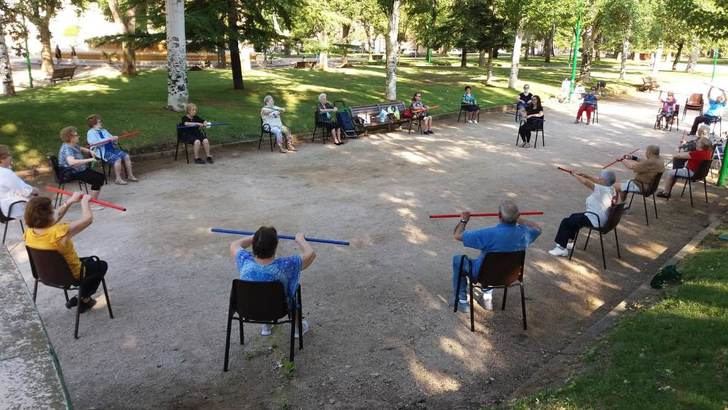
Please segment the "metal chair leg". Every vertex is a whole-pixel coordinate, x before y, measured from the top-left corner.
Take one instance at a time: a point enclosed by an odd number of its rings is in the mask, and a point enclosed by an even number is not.
[[[687,179],[688,183],[688,188],[689,190],[691,207],[694,207],[692,191],[692,182],[691,178],[689,178]]]
[[[704,177],[703,182],[704,186],[704,190],[706,202],[707,205],[708,201],[707,185],[707,181]]]
[[[290,337],[290,354],[289,358],[290,362],[294,362],[294,356],[295,336],[295,332],[297,317],[297,309],[293,308],[291,313],[292,317],[290,318],[291,320]]]
[[[38,280],[36,279],[34,283],[33,297],[33,301],[35,304],[36,300],[38,287]]]
[[[648,212],[647,210],[646,199],[644,195],[641,195],[643,199],[644,211],[645,213],[646,225],[649,226]]]
[[[527,330],[526,308],[525,305],[525,290],[523,284],[520,284],[521,302],[522,308],[523,326],[524,330]]]
[[[224,356],[224,369],[223,367],[224,372],[228,372],[229,353],[230,345],[230,341],[231,325],[232,319],[231,310],[229,310],[228,315],[226,333],[225,355]],[[242,328],[242,321],[241,326]]]
[[[4,230],[2,241],[2,244],[5,244],[6,236],[8,228],[9,222],[11,221],[7,220],[9,221],[6,221],[4,225],[5,225]]]
[[[302,327],[303,319],[302,308],[301,291],[300,286],[297,291],[297,301],[298,305],[297,307],[298,311],[297,315],[298,319],[299,337],[299,350],[303,350],[303,325]]]
[[[619,244],[618,236],[617,231],[617,227],[615,226],[614,230],[615,240],[617,251],[618,259],[621,259],[621,254]]]
[[[474,314],[473,285],[472,280],[468,280],[469,284],[470,307],[470,316],[471,328],[471,332],[474,332]]]
[[[604,249],[603,240],[603,236],[600,230],[599,234],[601,250],[602,254],[603,264],[605,270],[607,269],[606,264],[606,259]]]
[[[77,339],[79,338],[78,333],[79,328],[80,308],[82,303],[81,300],[80,292],[80,288],[79,288],[77,296],[78,300],[78,303],[76,307],[76,318],[75,323],[74,338]]]
[[[574,237],[573,241],[573,245],[569,253],[569,260],[571,260],[574,253],[575,248],[576,250],[576,245],[579,233],[579,231],[577,231]]]
[[[101,281],[104,292],[105,297],[107,304],[107,308],[111,319],[113,319],[114,318],[110,301],[107,289],[106,283],[104,278],[103,277]]]
[[[585,244],[583,249],[585,250],[587,249],[590,238],[591,232],[592,232],[592,228],[589,228],[589,229],[586,240]]]
[[[502,303],[502,310],[505,310],[506,305],[507,295],[508,288],[507,285],[504,289],[504,291]]]
[[[655,219],[659,219],[658,216],[656,201],[655,193],[653,192],[652,196],[654,209],[655,213]]]

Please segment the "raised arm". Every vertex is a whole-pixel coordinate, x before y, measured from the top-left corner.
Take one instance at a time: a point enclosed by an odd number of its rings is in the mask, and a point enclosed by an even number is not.
[[[81,202],[82,212],[81,218],[69,224],[69,232],[68,237],[72,237],[83,231],[86,228],[93,222],[93,218],[89,202],[91,198],[89,194],[84,194],[80,201]]]
[[[591,190],[593,190],[595,185],[595,182],[593,178],[587,175],[579,173],[574,173],[573,175],[578,181]]]
[[[231,243],[229,248],[230,254],[234,259],[237,255],[238,251],[242,248],[247,248],[252,245],[253,240],[253,236],[247,236],[240,239],[236,240]]]
[[[540,233],[541,233],[542,229],[541,225],[538,224],[534,222],[519,216],[517,223],[521,225],[527,226],[536,230]]]
[[[470,212],[465,211],[461,213],[461,219],[455,227],[453,233],[454,239],[462,242],[462,236],[465,230],[467,224],[471,216]]]
[[[302,266],[302,270],[304,270],[312,264],[316,257],[316,253],[310,245],[305,239],[304,233],[296,233],[295,240],[299,247],[301,251],[301,256],[303,260]]]

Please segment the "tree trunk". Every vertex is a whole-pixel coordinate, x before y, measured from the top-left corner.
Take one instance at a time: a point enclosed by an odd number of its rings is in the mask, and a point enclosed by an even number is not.
[[[108,6],[113,18],[114,22],[122,28],[123,34],[134,34],[136,31],[136,17],[137,11],[136,7],[131,7],[127,10],[122,10],[118,0],[107,0]],[[137,74],[136,67],[135,45],[127,41],[123,41],[121,45],[122,49],[122,64],[121,71],[124,76],[133,76]]]
[[[682,39],[678,44],[678,48],[675,55],[675,58],[672,65],[672,71],[676,71],[677,67],[677,65],[679,62],[684,45],[684,41]]]
[[[351,28],[351,24],[342,24],[342,41],[344,45],[343,49],[342,62],[341,66],[346,66],[348,63],[348,56],[349,48],[348,50],[349,38],[349,33]]]
[[[216,49],[217,59],[218,61],[217,68],[227,68],[226,50],[225,47],[224,43],[217,45],[217,51]]]
[[[700,46],[698,37],[693,37],[691,46],[691,50],[688,62],[686,67],[685,72],[694,72],[697,64],[700,52]]]
[[[551,63],[551,58],[553,51],[553,44],[555,33],[555,23],[551,28],[547,34],[547,36],[544,41],[544,63]]]
[[[48,21],[44,19],[40,25],[36,25],[39,32],[40,41],[42,46],[41,57],[42,62],[41,65],[41,70],[46,73],[47,77],[51,78],[53,71],[53,66],[51,42],[52,35],[50,31]]]
[[[652,76],[655,77],[658,75],[660,64],[662,58],[663,50],[664,46],[662,41],[660,41],[656,50],[655,53],[652,69]]]
[[[484,68],[486,65],[486,50],[484,49],[480,49],[479,52],[478,66],[482,68]]]
[[[592,63],[593,41],[593,27],[589,26],[585,28],[583,35],[581,63],[580,73],[579,77],[582,83],[586,83],[590,82],[591,68]]]
[[[328,71],[328,34],[325,29],[320,33],[320,37],[321,49],[319,56],[319,66],[322,71]]]
[[[367,44],[368,61],[373,61],[373,50],[374,46],[371,32],[372,30],[370,26],[365,26],[365,32],[367,40],[366,44]]]
[[[5,34],[3,28],[0,26],[0,95],[7,96],[11,96],[15,95],[15,92],[11,65],[7,46],[5,42]]]
[[[228,36],[228,46],[230,54],[233,85],[234,90],[240,90],[244,89],[241,61],[240,56],[238,22],[238,12],[236,6],[236,2],[232,0],[228,0],[228,27],[229,31]]]
[[[168,81],[168,99],[167,108],[176,111],[184,111],[186,105],[188,101],[189,95],[186,66],[186,45],[184,11],[184,0],[165,0],[166,13]]]
[[[520,55],[523,33],[523,23],[519,22],[514,38],[511,66],[511,67],[508,85],[509,88],[514,89],[516,88],[516,83],[518,79],[519,66],[520,62]]]
[[[497,46],[495,49],[494,47],[492,54],[492,58],[497,60],[499,57],[499,52]]]
[[[622,42],[621,62],[620,69],[619,80],[625,80],[626,72],[627,62],[629,51],[629,40],[625,35]]]
[[[597,35],[593,35],[594,45],[593,50],[593,57],[592,61],[597,62],[601,61],[601,47],[603,39],[603,37],[601,33]]]
[[[529,41],[530,40],[526,39],[525,46],[525,51],[524,55],[523,60],[527,62],[529,59],[530,52]]]
[[[489,85],[490,82],[493,77],[493,68],[492,70],[493,65],[492,63],[494,54],[495,52],[493,47],[489,51],[488,55],[486,71],[486,85]]]
[[[462,48],[461,51],[461,66],[462,68],[466,68],[467,66],[467,52],[465,48]]]
[[[388,30],[386,34],[386,62],[385,99],[392,101],[397,100],[397,80],[396,69],[398,61],[399,53],[398,33],[400,12],[401,0],[392,0],[392,8],[387,12],[388,22]]]

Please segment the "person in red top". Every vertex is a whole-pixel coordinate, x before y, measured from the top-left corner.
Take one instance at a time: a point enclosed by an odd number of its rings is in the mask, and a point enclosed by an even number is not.
[[[702,162],[706,160],[711,160],[713,155],[711,141],[704,137],[700,137],[696,143],[696,150],[688,152],[680,152],[673,155],[673,159],[685,159],[687,162],[684,168],[675,169],[673,173],[668,174],[668,175],[663,186],[663,190],[657,194],[658,197],[669,198],[672,188],[675,183],[676,177],[684,177],[682,178],[692,177],[699,168]]]

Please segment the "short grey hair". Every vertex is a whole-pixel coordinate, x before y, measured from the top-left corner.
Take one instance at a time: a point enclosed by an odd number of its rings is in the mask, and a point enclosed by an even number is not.
[[[503,223],[511,224],[515,224],[519,218],[520,214],[519,210],[515,202],[509,199],[501,201],[499,208],[499,212],[500,218]]]
[[[268,105],[268,104],[273,102],[273,97],[270,95],[266,95],[263,100],[264,105]]]
[[[646,154],[649,156],[658,158],[660,155],[660,150],[659,146],[655,145],[648,145],[646,148]]]
[[[698,128],[697,132],[697,136],[700,137],[707,137],[710,133],[710,126],[706,124],[701,124]]]
[[[603,179],[606,184],[606,186],[611,187],[616,181],[616,176],[614,172],[615,171],[607,170],[602,170],[600,176]]]
[[[326,100],[327,96],[326,93],[321,93],[318,97],[318,101],[321,103]]]

